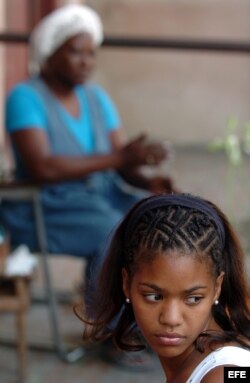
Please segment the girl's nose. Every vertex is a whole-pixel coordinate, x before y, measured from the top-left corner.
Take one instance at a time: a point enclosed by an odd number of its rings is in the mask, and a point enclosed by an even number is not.
[[[175,327],[181,324],[182,320],[182,313],[181,304],[175,301],[171,301],[173,302],[164,302],[161,308],[159,319],[160,323],[166,326]]]

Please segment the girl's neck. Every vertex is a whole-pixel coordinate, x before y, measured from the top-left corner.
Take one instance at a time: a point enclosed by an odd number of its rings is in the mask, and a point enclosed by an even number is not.
[[[196,366],[205,356],[199,352],[193,347],[193,348],[189,350],[180,356],[176,357],[177,358],[172,358],[166,361],[166,360],[160,358],[167,380],[167,383],[185,383],[188,378],[191,374],[193,370]]]

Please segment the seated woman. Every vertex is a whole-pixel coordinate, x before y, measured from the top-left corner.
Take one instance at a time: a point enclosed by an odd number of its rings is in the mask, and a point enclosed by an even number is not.
[[[110,232],[134,203],[149,193],[173,190],[170,178],[159,177],[147,178],[140,173],[140,166],[149,163],[157,165],[167,157],[166,149],[160,144],[147,142],[145,135],[131,141],[127,140],[117,111],[112,101],[103,88],[88,80],[96,63],[96,51],[103,39],[102,25],[99,16],[87,6],[69,5],[56,10],[40,21],[31,34],[29,67],[32,74],[26,81],[15,86],[8,96],[6,104],[6,128],[11,138],[14,150],[16,165],[16,176],[18,180],[35,182],[41,186],[41,199],[47,232],[48,250],[52,253],[62,253],[87,258],[86,278],[94,283],[104,256],[103,246]],[[27,244],[31,250],[37,250],[37,243],[32,206],[25,202],[7,202],[1,205],[1,218],[11,235],[13,245]],[[137,187],[130,190],[128,184]]]

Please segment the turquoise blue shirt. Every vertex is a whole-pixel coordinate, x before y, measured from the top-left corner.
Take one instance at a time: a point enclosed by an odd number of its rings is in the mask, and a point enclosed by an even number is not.
[[[26,83],[20,83],[10,92],[7,98],[5,118],[6,118],[5,125],[8,133],[12,133],[18,130],[30,128],[29,127],[42,129],[46,130],[47,122],[47,116],[45,106],[39,94]],[[80,113],[78,117],[72,117],[59,101],[60,111],[67,126],[74,136],[75,136],[82,147],[87,154],[91,154],[93,151],[93,139],[91,119],[85,92],[84,85],[75,86],[75,93],[78,99],[80,108]],[[116,108],[110,97],[104,89],[98,85],[94,84],[96,94],[99,99],[103,114],[104,128],[111,132],[112,131],[118,129],[121,125],[120,117]]]

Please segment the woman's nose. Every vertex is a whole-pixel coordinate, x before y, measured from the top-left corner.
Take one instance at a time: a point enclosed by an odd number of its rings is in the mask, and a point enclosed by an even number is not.
[[[82,66],[86,66],[86,64],[88,61],[88,59],[85,54],[81,54],[80,58],[79,56],[79,61]]]
[[[171,302],[164,302],[161,308],[159,319],[159,322],[162,324],[173,327],[180,325],[182,321],[182,310],[181,305],[179,302],[173,301]]]
[[[80,61],[82,66],[87,67],[92,66],[94,61],[93,57],[89,56],[91,55],[82,54],[81,57]]]

